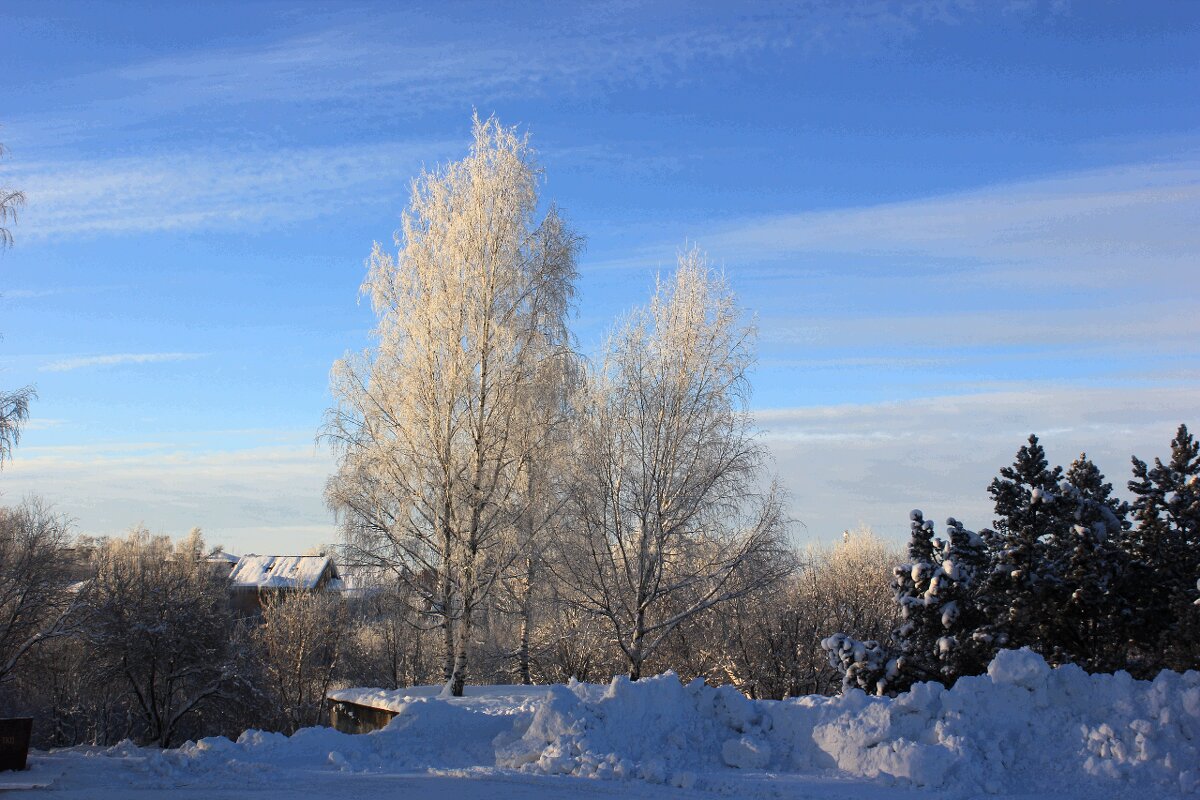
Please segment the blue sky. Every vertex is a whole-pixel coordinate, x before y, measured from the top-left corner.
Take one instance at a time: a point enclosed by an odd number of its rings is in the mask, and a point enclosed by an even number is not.
[[[1162,455],[1178,422],[1200,428],[1200,288],[1200,5],[1188,2],[656,3],[535,4],[5,3],[0,10],[2,181],[29,195],[0,271],[0,387],[35,384],[40,396],[16,459],[0,475],[5,502],[38,492],[93,534],[116,534],[139,522],[176,535],[196,524],[234,551],[302,551],[337,534],[320,496],[333,459],[316,444],[333,359],[366,345],[372,316],[356,299],[372,240],[389,241],[418,169],[464,155],[473,110],[529,129],[545,170],[544,198],[556,201],[586,239],[575,329],[589,351],[616,315],[647,298],[654,278],[690,242],[723,267],[760,330],[753,406],[791,498],[798,540],[831,540],[860,522],[899,542],[911,507],[981,526],[990,522],[985,486],[1031,431],[1040,433],[1052,458],[1066,463],[1085,448],[1116,484],[1127,480],[1129,455]]]

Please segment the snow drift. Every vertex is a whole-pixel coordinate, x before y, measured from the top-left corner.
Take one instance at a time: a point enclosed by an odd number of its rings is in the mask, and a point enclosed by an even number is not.
[[[373,772],[468,770],[475,775],[502,770],[644,781],[690,788],[772,794],[770,782],[744,783],[753,774],[772,773],[872,780],[879,784],[975,794],[1053,793],[1068,797],[1200,795],[1200,672],[1163,673],[1152,681],[1135,681],[1128,674],[1090,675],[1073,666],[1051,669],[1037,654],[1024,650],[1001,652],[983,676],[962,679],[949,691],[938,684],[921,684],[897,698],[870,697],[857,689],[835,698],[812,696],[783,701],[750,701],[730,687],[710,687],[697,680],[685,686],[671,673],[633,683],[622,676],[605,685],[575,683],[545,687],[469,687],[468,697],[448,699],[435,696],[437,690],[352,690],[356,699],[382,703],[399,713],[385,729],[358,737],[316,727],[291,736],[249,731],[237,741],[212,737],[165,752],[120,745],[103,753],[169,786],[222,772],[254,786],[296,769]]]
[[[693,786],[697,774],[730,767],[783,772],[837,771],[850,776],[882,779],[923,787],[1009,793],[1059,788],[1073,793],[1092,785],[1098,792],[1143,787],[1154,792],[1191,793],[1200,789],[1200,673],[1163,673],[1153,681],[1135,681],[1126,674],[1088,675],[1074,665],[1052,670],[1037,654],[1023,650],[1000,652],[985,676],[963,679],[948,691],[939,684],[922,684],[895,699],[871,697],[857,690],[836,698],[806,697],[781,702],[748,700],[730,687],[711,688],[698,681],[683,687],[671,673],[635,683],[619,677],[606,687],[580,684],[556,688],[539,707],[518,739],[497,739],[497,765],[525,770],[602,777],[630,777]]]

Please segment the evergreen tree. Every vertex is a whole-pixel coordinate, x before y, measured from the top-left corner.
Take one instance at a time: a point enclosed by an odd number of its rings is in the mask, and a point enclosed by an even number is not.
[[[984,540],[952,517],[947,520],[948,539],[933,538],[934,526],[918,509],[910,512],[911,534],[909,553],[912,563],[896,568],[894,588],[903,620],[893,635],[897,652],[896,673],[888,687],[899,691],[920,680],[937,680],[951,686],[962,675],[976,674],[985,668],[995,649],[994,640],[981,600],[982,579],[987,576],[989,559]]]
[[[1136,457],[1132,458],[1134,476],[1127,486],[1135,496],[1131,511],[1138,525],[1125,536],[1125,545],[1131,559],[1131,572],[1138,583],[1136,619],[1138,654],[1138,672],[1151,673],[1160,667],[1195,668],[1200,658],[1200,627],[1195,618],[1196,581],[1200,574],[1200,445],[1184,425],[1180,425],[1171,447],[1171,459],[1165,464],[1156,457],[1153,468]]]
[[[940,622],[935,606],[931,605],[929,590],[937,568],[934,562],[934,523],[925,519],[921,510],[914,509],[910,513],[910,541],[908,549],[909,563],[898,566],[894,571],[893,590],[901,615],[901,622],[893,634],[897,655],[898,684],[895,688],[902,690],[913,682],[938,679],[940,675],[936,653],[936,642],[941,634]]]
[[[937,642],[937,653],[943,678],[949,686],[960,676],[977,674],[984,671],[997,649],[995,636],[986,612],[983,592],[987,589],[983,580],[988,574],[990,559],[984,540],[976,533],[967,529],[957,520],[952,517],[947,520],[947,540],[941,548],[939,567],[930,584],[938,600],[939,620],[944,633]]]
[[[1121,546],[1127,522],[1128,505],[1112,497],[1112,486],[1084,453],[1068,469],[1059,491],[1064,501],[1074,507],[1069,524],[1060,525],[1052,531],[1048,544],[1048,554],[1057,578],[1047,619],[1044,652],[1056,663],[1076,663],[1091,672],[1108,672],[1125,667],[1133,614],[1132,593],[1135,587],[1129,577],[1127,556]]]
[[[984,530],[983,535],[994,561],[984,594],[996,644],[1003,647],[1040,646],[1045,636],[1045,622],[1053,610],[1053,598],[1059,579],[1048,556],[1047,539],[1051,532],[1068,523],[1074,506],[1063,498],[1058,485],[1063,476],[1062,467],[1050,468],[1037,436],[1031,434],[1027,444],[1021,447],[1012,466],[1003,468],[989,487],[995,510],[994,530]]]

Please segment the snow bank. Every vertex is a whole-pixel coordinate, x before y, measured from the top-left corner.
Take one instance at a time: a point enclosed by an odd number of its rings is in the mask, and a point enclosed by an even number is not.
[[[855,690],[837,698],[805,697],[780,702],[748,700],[731,687],[710,687],[698,681],[684,685],[671,673],[633,683],[623,676],[606,685],[576,684],[541,687],[471,687],[466,698],[437,698],[438,687],[392,692],[356,689],[336,696],[380,703],[399,713],[386,728],[364,735],[347,735],[328,728],[305,729],[291,737],[249,730],[236,741],[212,737],[164,752],[124,744],[104,751],[76,751],[68,757],[109,756],[113,765],[139,773],[142,786],[228,785],[267,786],[312,769],[334,773],[466,772],[477,777],[501,770],[643,781],[759,797],[779,792],[779,779],[764,776],[789,774],[797,779],[868,780],[880,786],[943,790],[952,795],[1052,793],[1067,798],[1200,795],[1200,673],[1163,673],[1153,681],[1135,681],[1126,674],[1089,676],[1075,666],[1051,670],[1038,655],[1024,650],[1001,652],[985,675],[961,680],[951,690],[927,683],[893,699],[872,697]]]
[[[698,681],[683,687],[671,673],[635,683],[619,677],[606,687],[580,684],[555,688],[537,709],[522,735],[500,736],[496,742],[497,765],[534,772],[603,777],[637,777],[654,782],[693,785],[696,774],[729,767],[780,772],[836,772],[841,774],[930,788],[1007,793],[1061,789],[1071,795],[1090,787],[1097,795],[1143,789],[1154,795],[1200,792],[1200,673],[1163,673],[1153,681],[1135,681],[1125,674],[1090,676],[1074,666],[1051,670],[1037,654],[1023,650],[1001,652],[984,676],[960,680],[950,691],[937,684],[922,684],[895,699],[870,697],[857,689],[837,698],[809,697],[780,702],[747,700],[729,687],[711,688]]]

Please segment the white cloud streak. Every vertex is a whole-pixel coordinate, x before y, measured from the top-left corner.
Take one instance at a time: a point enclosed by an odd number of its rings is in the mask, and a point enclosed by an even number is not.
[[[94,535],[118,535],[142,521],[152,530],[180,536],[198,524],[210,542],[224,544],[233,552],[303,552],[311,546],[336,540],[336,527],[323,502],[323,486],[333,467],[332,457],[307,445],[275,445],[238,449],[195,451],[169,445],[133,442],[59,448],[27,447],[6,467],[3,502],[9,503],[26,494],[40,494],[76,521],[77,531]]]
[[[158,114],[183,108],[242,103],[336,103],[368,93],[381,105],[406,109],[457,106],[465,99],[535,96],[552,89],[598,83],[635,83],[649,85],[686,80],[689,68],[699,61],[741,59],[769,49],[791,49],[820,54],[848,46],[864,52],[908,38],[926,24],[948,25],[980,11],[966,0],[945,0],[931,4],[892,2],[849,4],[806,2],[722,12],[718,6],[681,18],[668,4],[660,8],[618,2],[594,4],[565,13],[534,14],[518,23],[482,4],[470,14],[472,24],[425,29],[410,16],[374,14],[369,28],[348,15],[332,15],[318,30],[255,46],[205,50],[135,63],[91,77],[101,84],[132,87],[127,101],[144,113]]]
[[[1036,294],[1049,287],[1071,285],[1092,287],[1181,275],[1194,269],[1196,252],[1200,252],[1200,160],[1163,163],[1147,163],[1078,172],[881,205],[778,214],[732,222],[711,221],[699,226],[697,240],[719,264],[759,264],[758,276],[783,281],[802,275],[874,273],[882,266],[892,273],[902,266],[907,272],[928,277],[949,272],[955,281],[972,280],[982,285],[999,283]],[[650,247],[639,256],[591,267],[645,267],[663,263],[679,245],[675,242]]]
[[[221,229],[299,222],[320,218],[331,207],[360,207],[374,202],[393,210],[406,194],[408,182],[426,160],[434,160],[450,146],[435,141],[245,152],[201,151],[139,156],[101,161],[31,164],[13,173],[29,199],[22,220],[22,235],[32,240],[67,234],[114,234],[168,230]]]
[[[204,353],[163,352],[161,353],[130,353],[110,354],[71,358],[54,361],[39,367],[40,371],[55,372],[63,372],[96,367],[109,367],[187,361],[203,358]]]
[[[939,311],[907,314],[791,318],[767,317],[762,320],[762,342],[790,345],[835,345],[839,347],[937,347],[948,353],[974,348],[1026,346],[1052,349],[1076,346],[1107,346],[1118,352],[1137,347],[1195,352],[1200,333],[1200,316],[1190,308],[1180,308],[1148,303],[1135,305],[1093,306],[1081,309],[1009,308],[996,307],[974,312]]]
[[[1181,387],[1133,388],[1081,388],[1012,386],[974,395],[929,397],[889,403],[762,409],[754,416],[792,498],[792,514],[805,525],[796,538],[834,541],[843,529],[865,522],[898,543],[907,535],[907,511],[918,506],[936,520],[953,515],[978,528],[993,519],[986,488],[1000,467],[1008,464],[1029,433],[1039,433],[1052,461],[1066,464],[1085,450],[1120,490],[1128,478],[1129,455],[1163,456],[1179,422],[1200,429],[1195,384]],[[94,534],[119,534],[141,520],[156,531],[180,534],[199,524],[213,542],[225,543],[232,551],[300,552],[336,538],[335,524],[323,501],[324,484],[336,465],[331,455],[308,444],[272,444],[247,448],[194,450],[156,442],[121,442],[63,447],[25,447],[5,469],[4,502],[11,502],[27,493],[41,493],[77,521],[79,530]]]
[[[718,235],[710,246],[775,259],[799,252],[928,257],[953,260],[966,266],[1002,265],[1010,280],[1015,268],[1026,267],[1031,291],[1069,279],[1091,283],[1145,274],[1145,270],[1176,272],[1191,265],[1200,245],[1200,161],[1171,164],[1148,164],[1086,172],[921,200],[864,208],[787,215],[744,224]]]
[[[1001,467],[1009,464],[1030,433],[1038,433],[1052,462],[1067,464],[1085,450],[1120,491],[1128,479],[1131,454],[1146,459],[1166,454],[1178,423],[1200,426],[1199,385],[1167,387],[1105,388],[1032,387],[1021,385],[970,395],[929,397],[897,402],[759,410],[754,416],[776,460],[776,466],[792,496],[793,514],[805,524],[800,537],[832,540],[843,530],[864,521],[898,543],[907,535],[907,512],[919,507],[936,520],[953,515],[975,527],[990,525],[993,511],[985,488]]]

